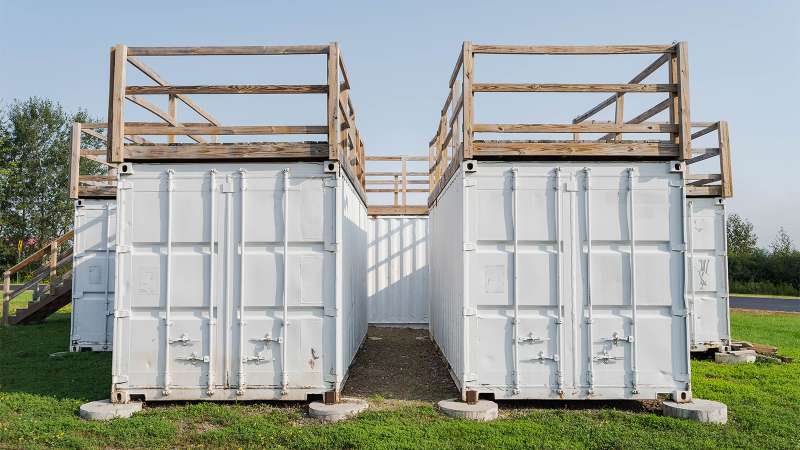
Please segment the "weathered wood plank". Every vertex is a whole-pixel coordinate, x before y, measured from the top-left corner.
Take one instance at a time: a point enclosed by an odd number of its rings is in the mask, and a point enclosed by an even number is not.
[[[328,45],[327,68],[327,111],[328,139],[329,146],[328,153],[328,158],[332,160],[338,160],[339,156],[339,139],[340,127],[338,98],[339,100],[339,75],[338,71],[339,63],[338,43],[333,42]]]
[[[686,195],[692,197],[715,197],[722,196],[722,186],[718,185],[694,186],[688,185],[685,189]]]
[[[595,46],[540,46],[518,45],[493,45],[473,44],[473,52],[483,54],[531,54],[554,55],[592,55],[615,54],[646,54],[669,53],[673,51],[674,45],[617,45]]]
[[[192,47],[129,47],[129,55],[134,56],[181,56],[204,55],[290,55],[313,54],[325,54],[328,50],[328,46],[324,45],[298,45],[294,46],[214,46]]]
[[[366,161],[400,161],[404,158],[409,161],[428,161],[428,157],[422,156],[365,156]]]
[[[404,215],[428,215],[428,210],[427,206],[423,205],[396,206],[390,205],[372,205],[368,207],[368,215],[373,216],[381,216],[385,215],[389,216]]]
[[[116,198],[117,186],[113,185],[104,186],[100,185],[82,185],[80,189],[80,198]]]
[[[648,157],[673,158],[678,156],[678,146],[670,143],[654,142],[601,142],[528,142],[502,141],[495,142],[475,141],[475,157],[499,156],[580,156],[617,157]]]
[[[732,168],[730,152],[729,131],[727,122],[721,121],[719,124],[719,138],[718,138],[720,153],[720,164],[722,187],[721,195],[726,198],[733,197],[733,189]]]
[[[463,159],[471,159],[474,151],[473,143],[474,135],[473,131],[474,119],[474,91],[476,93],[474,79],[474,53],[473,44],[465,40],[463,54],[463,80],[461,99],[462,97],[463,121]]]
[[[164,160],[184,160],[188,159],[203,160],[246,159],[325,159],[328,154],[328,144],[324,142],[275,142],[271,143],[227,143],[152,145],[126,145],[125,150],[130,161]]]
[[[328,92],[328,86],[322,85],[195,85],[177,86],[171,85],[169,86],[127,86],[125,90],[127,95],[189,94],[314,94],[316,93],[323,94]]]
[[[395,192],[395,189],[381,188],[367,188],[365,192],[380,193],[390,193]],[[415,188],[411,188],[403,189],[401,187],[401,192],[405,193],[406,192],[411,192],[426,193],[430,191],[427,189]],[[408,200],[404,200],[404,202],[406,201]]]
[[[645,111],[625,123],[626,125],[642,124],[648,119],[669,108],[672,103],[672,98],[667,98],[667,99]],[[606,134],[598,139],[598,141],[603,141],[609,139],[614,135],[611,134]],[[672,133],[677,133],[677,125],[673,124],[664,124],[676,127],[675,131]]]
[[[623,124],[609,123],[583,122],[575,124],[475,124],[473,127],[475,132],[518,133],[563,133],[580,132],[595,133],[604,132],[659,133],[676,132],[678,128],[677,125],[662,123],[643,123],[633,124],[629,123]]]
[[[678,86],[674,84],[536,84],[514,83],[474,83],[472,86],[474,92],[637,92],[641,93],[646,92],[677,92]]]
[[[682,159],[686,160],[691,158],[691,123],[690,106],[689,83],[688,60],[688,47],[686,41],[677,44],[677,70],[679,91],[678,95],[679,113],[678,111],[680,129],[678,134],[681,148]]]
[[[156,125],[133,125],[127,122],[126,127],[126,132],[144,135],[182,135],[193,134],[216,135],[271,135],[294,134],[327,134],[327,126],[224,126],[220,127],[203,125],[197,126],[192,126],[184,124],[172,127],[168,127]]]
[[[71,145],[70,164],[69,189],[69,198],[74,199],[78,199],[79,187],[80,166],[81,148],[81,123],[73,123],[72,126]]]
[[[386,171],[382,172],[365,172],[365,176],[402,176],[402,172],[397,172]],[[427,177],[428,173],[426,172],[408,171],[406,176],[423,176]]]
[[[109,126],[107,130],[108,153],[107,162],[118,163],[124,161],[124,120],[123,116],[126,79],[125,68],[125,63],[127,59],[127,47],[123,45],[117,45],[111,49],[110,60],[110,74],[109,103],[108,118]]]

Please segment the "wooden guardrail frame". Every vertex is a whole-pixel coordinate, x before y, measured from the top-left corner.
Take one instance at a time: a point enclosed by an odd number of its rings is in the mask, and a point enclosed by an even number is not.
[[[462,161],[477,158],[576,157],[596,159],[648,159],[688,161],[693,158],[691,128],[688,68],[688,47],[686,42],[662,45],[564,46],[484,45],[464,41],[450,78],[448,95],[441,110],[438,128],[429,145],[429,171],[431,191],[427,202],[430,207]],[[626,84],[551,84],[475,83],[473,75],[476,54],[563,55],[657,54],[659,56]],[[575,117],[571,124],[486,124],[474,123],[474,96],[475,92],[610,92],[611,96],[586,112]],[[668,93],[667,98],[630,120],[623,121],[624,95],[629,92],[644,93]],[[475,134],[484,132],[501,133],[572,133],[572,140],[522,141],[505,140],[491,141],[475,140]],[[723,196],[732,193],[727,143],[721,157],[727,167],[720,175]],[[623,133],[669,133],[669,141],[639,140],[622,140]],[[665,84],[645,84],[645,79],[664,65],[668,66],[669,82]],[[615,106],[615,120],[610,122],[586,122],[593,116],[611,105]],[[646,122],[661,111],[669,111],[667,123]],[[580,133],[608,133],[596,140],[580,140]]]
[[[356,114],[350,96],[350,78],[345,66],[338,43],[333,42],[325,45],[193,47],[130,47],[118,44],[111,49],[109,103],[107,130],[107,164],[118,164],[125,161],[212,160],[246,159],[251,160],[336,160],[355,186],[362,199],[366,204],[363,142],[356,126]],[[326,84],[310,85],[209,85],[177,86],[171,84],[138,57],[216,55],[305,55],[310,54],[327,55]],[[189,94],[325,94],[327,98],[326,124],[316,125],[281,126],[275,125],[251,126],[223,126],[219,121],[190,98]],[[215,137],[221,135],[283,135],[288,134],[326,134],[326,142],[279,142],[217,143]],[[123,117],[125,100],[133,103],[151,112],[163,121],[154,123],[125,122]],[[176,105],[179,100],[205,119],[208,123],[180,123],[176,115]],[[129,63],[154,82],[156,86],[129,86],[126,82],[126,68]],[[140,95],[161,94],[169,96],[168,111],[164,111]],[[167,135],[168,144],[155,144],[142,140],[143,135]],[[195,143],[175,143],[175,135],[187,135]],[[132,144],[125,145],[125,139],[134,140]]]
[[[367,193],[393,193],[393,205],[377,204],[368,204],[368,215],[426,215],[428,210],[427,205],[409,204],[407,193],[429,193],[429,172],[409,171],[407,162],[412,161],[428,161],[429,157],[421,156],[400,155],[396,156],[367,156],[364,160],[369,161],[397,162],[401,165],[399,171],[365,171],[365,184]],[[376,186],[392,186],[386,189]],[[422,187],[408,187],[410,185]],[[380,177],[378,180],[372,177]]]
[[[64,257],[58,249],[63,245],[73,239],[75,230],[71,230],[49,242],[38,250],[13,266],[5,270],[3,274],[3,300],[2,311],[3,315],[2,322],[3,326],[7,326],[9,322],[10,304],[11,300],[26,290],[25,286],[12,292],[11,289],[11,276],[34,263],[40,261],[47,256],[48,259],[48,266],[42,268],[36,273],[32,282],[37,283],[42,279],[47,278],[52,288],[57,278],[57,270],[62,265],[71,263],[72,259],[68,253]]]

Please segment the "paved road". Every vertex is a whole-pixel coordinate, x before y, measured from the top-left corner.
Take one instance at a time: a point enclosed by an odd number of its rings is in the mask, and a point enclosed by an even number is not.
[[[761,310],[777,311],[800,312],[800,299],[760,298],[762,297],[736,297],[732,296],[730,299],[730,307],[733,308],[754,309]]]

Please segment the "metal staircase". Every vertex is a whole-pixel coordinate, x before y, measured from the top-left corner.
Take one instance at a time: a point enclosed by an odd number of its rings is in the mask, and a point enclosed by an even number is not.
[[[74,230],[70,231],[50,242],[39,250],[4,272],[3,297],[3,325],[31,324],[41,322],[58,310],[72,301],[72,246],[71,241],[74,235]],[[30,274],[30,278],[21,286],[11,291],[11,276],[28,268],[35,263],[42,263],[39,267]],[[18,308],[11,316],[10,311],[10,302],[23,293],[32,290],[32,298],[25,307]],[[48,284],[42,284],[46,279]]]

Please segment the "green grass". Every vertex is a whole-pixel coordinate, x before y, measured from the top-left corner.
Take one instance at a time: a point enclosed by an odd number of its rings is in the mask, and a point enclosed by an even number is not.
[[[300,408],[274,403],[227,404],[199,403],[149,407],[132,418],[104,423],[82,421],[76,414],[81,403],[107,397],[110,379],[110,354],[80,353],[52,359],[49,354],[67,349],[69,315],[61,312],[42,325],[13,327],[0,330],[0,448],[79,447],[153,447],[382,448],[602,447],[627,448],[750,447],[797,448],[800,444],[800,363],[784,364],[759,363],[743,366],[721,366],[708,361],[693,361],[693,389],[696,397],[722,401],[729,406],[730,424],[723,426],[703,424],[664,417],[653,413],[635,412],[604,407],[580,410],[561,408],[505,410],[501,419],[492,423],[474,423],[442,417],[431,405],[399,402],[399,406],[373,408],[353,420],[333,425],[320,425],[304,417]],[[779,346],[781,354],[800,360],[800,315],[760,314],[734,312],[732,317],[734,336],[739,339]],[[377,396],[370,401],[385,403]]]
[[[795,299],[800,299],[800,296],[782,295],[763,294],[743,293],[731,293],[730,296],[737,297],[765,298],[788,299],[797,300]]]

